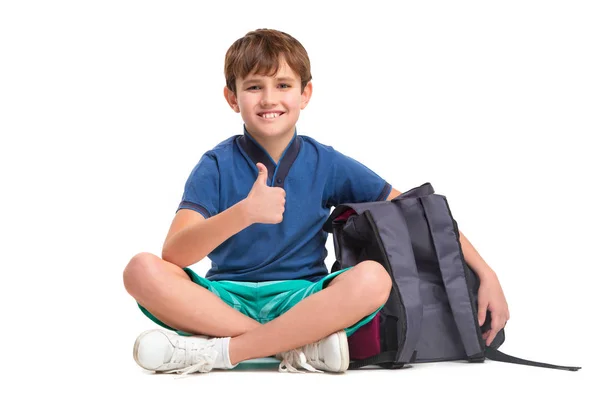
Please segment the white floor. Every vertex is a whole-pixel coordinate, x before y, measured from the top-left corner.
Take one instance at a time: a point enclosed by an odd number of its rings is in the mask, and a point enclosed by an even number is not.
[[[130,371],[125,387],[132,395],[144,393],[144,398],[158,398],[168,394],[188,393],[194,397],[202,398],[206,392],[217,395],[221,393],[228,398],[286,399],[291,398],[359,398],[376,400],[375,396],[389,396],[397,398],[410,396],[414,398],[457,399],[480,398],[484,399],[539,398],[543,397],[570,399],[599,399],[598,392],[591,389],[588,371],[568,372],[487,362],[481,365],[471,365],[463,363],[440,363],[414,366],[406,369],[393,371],[377,369],[358,371],[350,371],[340,375],[326,374],[285,374],[277,372],[276,363],[269,369],[261,369],[270,364],[254,364],[234,372],[220,372],[177,379],[171,376],[149,374],[139,371]]]
[[[121,353],[117,359],[109,360],[116,353],[99,355],[97,364],[87,361],[74,364],[71,370],[54,370],[51,362],[42,364],[31,373],[20,393],[34,391],[36,396],[27,395],[22,398],[53,398],[110,399],[257,399],[367,399],[371,400],[408,398],[417,399],[468,399],[472,398],[513,400],[528,398],[576,399],[600,399],[595,381],[599,377],[597,368],[584,368],[577,372],[570,372],[514,365],[487,361],[482,364],[471,364],[460,362],[421,364],[399,370],[389,370],[373,369],[347,372],[343,374],[321,374],[309,373],[301,374],[279,373],[275,359],[264,359],[243,363],[235,371],[214,371],[207,374],[195,374],[184,377],[146,372],[137,366],[131,356],[131,348]],[[547,353],[544,361],[562,361]],[[73,355],[75,361],[79,355]]]

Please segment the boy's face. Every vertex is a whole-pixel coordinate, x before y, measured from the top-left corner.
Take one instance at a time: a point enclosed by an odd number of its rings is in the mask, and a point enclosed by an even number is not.
[[[267,139],[292,136],[301,110],[305,108],[309,101],[312,91],[312,82],[308,83],[303,92],[301,92],[301,81],[299,75],[292,70],[285,61],[281,60],[279,69],[274,77],[251,73],[243,79],[239,78],[236,81],[236,87],[237,95],[232,93],[229,89],[225,88],[225,97],[234,111],[241,113],[242,118],[249,133],[256,137]]]

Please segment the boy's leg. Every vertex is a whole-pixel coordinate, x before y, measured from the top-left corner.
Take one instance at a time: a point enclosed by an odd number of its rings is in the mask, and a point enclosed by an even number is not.
[[[364,261],[334,278],[324,290],[309,296],[281,316],[231,339],[229,345],[229,358],[232,364],[250,359],[269,356],[315,342],[331,334],[354,324],[375,311],[387,301],[391,288],[391,277],[379,263],[372,261]]]
[[[151,313],[158,319],[172,328],[189,333],[220,337],[236,337],[261,325],[258,322],[244,315],[228,305],[217,296],[208,290],[193,282],[183,269],[150,253],[141,253],[133,257],[125,269],[123,275],[124,283],[127,291],[137,302]]]

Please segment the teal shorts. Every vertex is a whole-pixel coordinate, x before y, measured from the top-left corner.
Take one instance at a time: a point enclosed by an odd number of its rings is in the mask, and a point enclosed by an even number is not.
[[[192,281],[209,290],[230,306],[245,315],[263,324],[275,319],[289,310],[303,299],[324,289],[333,278],[347,270],[348,269],[337,271],[328,275],[317,282],[312,282],[305,280],[273,281],[261,282],[217,281],[211,281],[198,275],[188,267],[184,269]],[[353,325],[345,329],[347,336],[351,335],[359,328],[374,318],[374,317],[383,306],[370,315],[364,318]],[[153,321],[162,327],[173,330],[182,335],[188,334],[170,327],[159,320],[143,307],[138,304],[143,313]]]

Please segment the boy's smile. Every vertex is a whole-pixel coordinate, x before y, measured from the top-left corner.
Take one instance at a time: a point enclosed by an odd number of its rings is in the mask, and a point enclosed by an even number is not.
[[[272,120],[276,119],[276,118],[285,113],[282,111],[267,111],[257,114],[263,118],[263,119]]]

